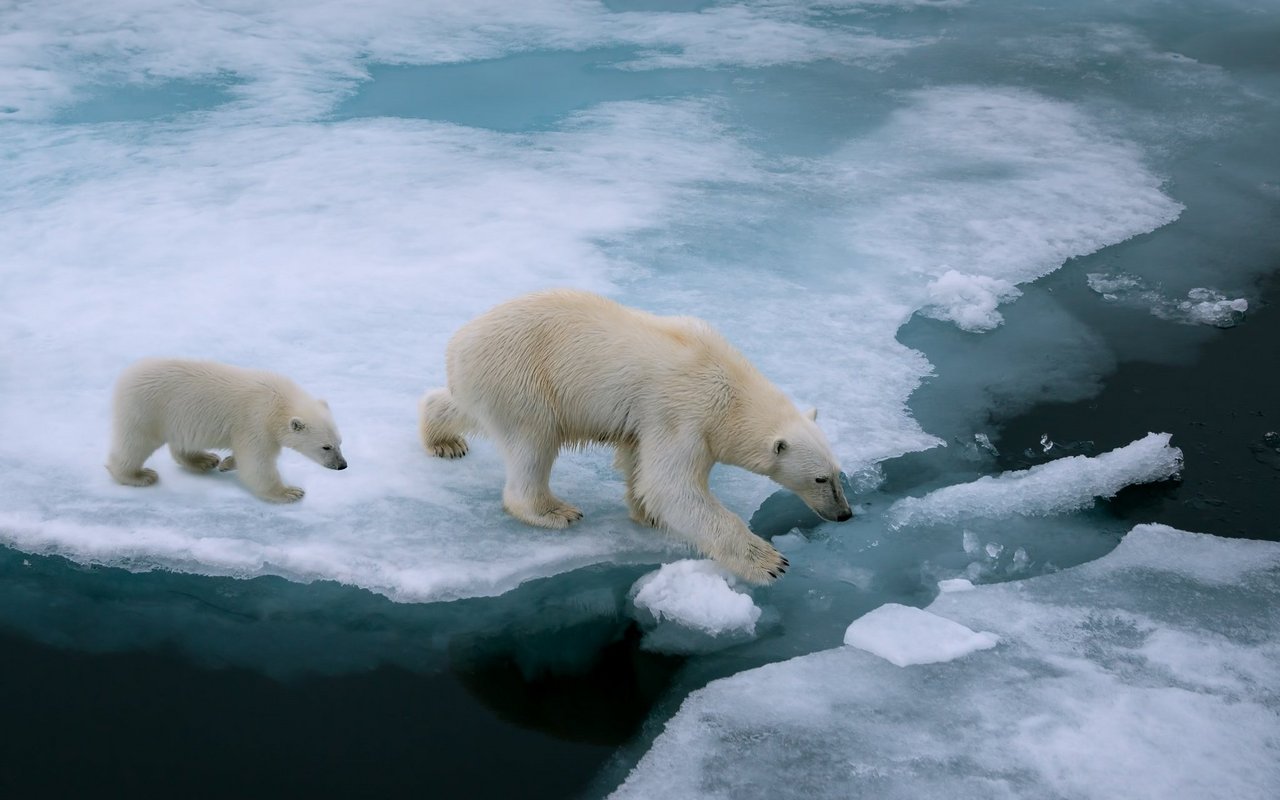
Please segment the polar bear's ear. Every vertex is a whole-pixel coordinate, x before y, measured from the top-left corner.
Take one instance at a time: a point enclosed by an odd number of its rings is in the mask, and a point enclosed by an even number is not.
[[[811,408],[803,415],[812,421],[816,421],[818,413],[817,409],[816,408]]]
[[[788,446],[787,442],[783,439],[777,439],[773,445],[773,451],[775,454],[779,454],[786,450]]]
[[[322,399],[318,401],[320,405],[326,409],[330,409],[329,405],[326,400]]]
[[[290,421],[291,430],[295,432],[300,432],[306,429],[304,421],[297,417],[293,417]]]

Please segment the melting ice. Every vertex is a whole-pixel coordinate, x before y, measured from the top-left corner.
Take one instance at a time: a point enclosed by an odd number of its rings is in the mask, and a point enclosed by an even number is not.
[[[1159,796],[1183,785],[1267,797],[1280,783],[1273,769],[1275,633],[1241,588],[1272,597],[1268,547],[1141,527],[1101,562],[1125,533],[1101,503],[1131,483],[1169,479],[1188,455],[1135,419],[1133,444],[1093,458],[1071,457],[997,476],[989,406],[1088,396],[1115,357],[1034,282],[1068,264],[1098,293],[1178,320],[1221,325],[1243,319],[1257,266],[1242,243],[1274,226],[1276,152],[1275,11],[1232,4],[933,2],[410,2],[204,3],[51,1],[8,8],[0,56],[0,241],[0,486],[0,543],[16,550],[141,571],[337,582],[423,607],[412,630],[424,649],[488,625],[514,637],[587,619],[637,619],[649,649],[694,654],[668,706],[712,679],[742,673],[692,694],[620,792],[625,796],[786,793],[828,796],[1018,795]],[[794,567],[775,587],[747,592],[691,561],[682,545],[631,523],[607,452],[568,453],[557,465],[554,490],[587,512],[581,524],[558,533],[522,527],[501,512],[502,461],[483,440],[461,463],[428,459],[414,438],[416,397],[444,381],[443,344],[461,323],[506,297],[556,284],[591,289],[648,310],[707,317],[800,404],[817,406],[862,513],[846,526],[817,525],[759,477],[717,469],[712,490],[785,550]],[[280,468],[308,494],[296,508],[260,505],[230,476],[190,476],[157,453],[161,484],[145,491],[113,485],[105,471],[109,388],[120,368],[142,355],[200,356],[282,371],[332,404],[351,468],[336,474],[286,453]],[[852,623],[887,603],[916,608],[905,625],[923,645],[975,641],[934,619],[1001,638],[996,647],[902,667],[840,643]],[[217,635],[198,641],[175,630],[187,650],[257,667],[303,670],[323,648],[236,650]],[[421,657],[355,635],[332,670]],[[916,315],[955,334],[926,355],[898,339]],[[47,616],[11,604],[8,624],[62,642]],[[972,357],[969,342],[998,336],[1008,325],[1010,358]],[[945,402],[907,404],[925,380],[949,382]],[[903,455],[925,467],[886,486],[884,466]],[[100,647],[130,647],[133,634],[100,626]],[[650,740],[620,756],[620,782]],[[1179,732],[1199,730],[1190,756]]]

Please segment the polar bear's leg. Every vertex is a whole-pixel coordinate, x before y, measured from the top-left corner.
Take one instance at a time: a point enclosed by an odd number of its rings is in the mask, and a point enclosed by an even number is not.
[[[456,403],[447,389],[438,389],[427,393],[420,402],[420,436],[424,447],[435,456],[453,459],[465,456],[469,448],[463,434],[475,426],[471,419]]]
[[[579,509],[555,496],[549,488],[550,471],[559,451],[559,442],[550,437],[536,437],[524,438],[508,435],[499,440],[506,464],[507,479],[503,494],[503,505],[508,512],[525,523],[536,526],[561,530],[584,516]]]
[[[180,450],[171,443],[169,449],[174,460],[187,469],[197,472],[207,472],[219,466],[221,459],[214,453],[199,451],[188,451]]]
[[[686,538],[704,554],[747,581],[758,584],[769,584],[787,570],[789,563],[771,544],[753,533],[742,520],[722,505],[709,491],[707,479],[713,461],[698,437],[673,436],[641,442],[638,461],[637,494],[644,508],[651,512],[668,529]]]
[[[630,517],[634,522],[649,527],[657,527],[659,522],[645,507],[637,493],[638,454],[635,444],[630,442],[623,442],[616,447],[614,466],[623,474],[627,486],[625,498],[630,513]]]
[[[280,451],[279,447],[272,448],[266,447],[259,443],[245,443],[238,446],[233,444],[233,462],[238,469],[242,481],[260,498],[271,502],[288,503],[302,499],[305,493],[300,487],[284,485],[275,463]]]
[[[158,473],[154,470],[142,467],[146,460],[164,443],[162,438],[146,435],[141,427],[117,420],[113,438],[113,442],[107,465],[108,470],[115,480],[123,485],[140,486],[149,486],[158,482]]]

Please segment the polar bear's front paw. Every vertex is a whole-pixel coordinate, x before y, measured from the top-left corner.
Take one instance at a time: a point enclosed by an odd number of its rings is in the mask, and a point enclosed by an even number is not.
[[[469,451],[468,443],[465,438],[459,436],[437,439],[428,445],[429,452],[436,457],[455,459],[465,456]]]
[[[280,503],[292,503],[300,500],[304,497],[305,492],[302,488],[294,486],[284,486],[281,490],[266,497],[270,501]]]
[[[725,566],[744,579],[755,584],[770,584],[787,571],[790,562],[769,543],[762,539],[757,538],[748,542],[744,551],[725,562]]]
[[[236,463],[234,454],[232,454],[223,458],[217,467],[219,472],[226,472],[236,470]]]

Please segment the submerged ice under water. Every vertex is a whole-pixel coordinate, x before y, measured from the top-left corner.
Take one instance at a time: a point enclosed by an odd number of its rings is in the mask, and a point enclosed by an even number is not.
[[[323,653],[332,604],[307,615],[318,627],[285,648],[265,633],[239,640],[136,613],[162,634],[71,624],[17,602],[0,611],[0,624],[61,645],[121,649],[170,638],[196,656],[282,674],[385,663],[425,669],[458,638],[490,630],[516,640],[563,627],[604,631],[565,649],[576,663],[635,618],[647,648],[694,654],[654,721],[707,681],[742,672],[693,696],[623,790],[630,797],[731,783],[738,757],[778,766],[790,741],[805,793],[928,796],[962,773],[976,790],[998,785],[1093,797],[1120,790],[1104,776],[1073,785],[1048,750],[999,771],[955,741],[939,763],[901,772],[872,765],[876,753],[909,761],[932,733],[966,725],[913,704],[900,726],[861,734],[844,721],[919,692],[896,668],[839,647],[851,621],[886,602],[914,606],[1002,638],[999,646],[932,669],[1015,677],[1076,725],[1045,722],[1025,703],[991,725],[1020,724],[1037,743],[1087,736],[1097,709],[1055,695],[1052,668],[1079,655],[1012,627],[998,612],[1019,590],[983,588],[935,597],[938,581],[1076,587],[1117,574],[1100,565],[1037,578],[1105,555],[1126,532],[1094,499],[1175,474],[1183,454],[1136,418],[1130,447],[1092,459],[1070,458],[995,478],[992,414],[1045,398],[1086,398],[1114,360],[1094,335],[1033,282],[1074,260],[1137,303],[1152,286],[1173,321],[1240,322],[1263,262],[1248,244],[1280,208],[1276,63],[1267,33],[1280,31],[1280,12],[1232,4],[1083,3],[1032,9],[1015,2],[506,2],[286,2],[258,11],[233,3],[59,0],[9,9],[0,60],[0,237],[6,244],[0,271],[0,545],[141,572],[338,582],[423,608],[395,619],[418,645],[343,632],[344,653]],[[682,544],[630,523],[608,452],[569,453],[558,463],[552,485],[587,515],[563,533],[528,529],[501,512],[502,461],[483,440],[460,463],[428,459],[414,438],[416,397],[444,381],[443,345],[460,324],[503,298],[556,284],[591,289],[660,313],[698,314],[716,325],[798,403],[817,406],[862,513],[847,525],[820,524],[761,477],[717,469],[712,488],[796,565],[777,586],[748,593],[690,561]],[[145,491],[113,485],[104,469],[110,382],[134,358],[155,354],[206,357],[285,372],[333,406],[351,468],[336,474],[286,452],[281,471],[309,493],[296,507],[262,506],[231,475],[191,476],[158,453],[161,484]],[[975,359],[961,343],[921,354],[897,339],[916,314],[979,337],[1006,324],[1020,329],[994,358]],[[701,739],[689,732],[760,680],[795,714],[771,727],[781,751],[736,746],[773,706],[749,706]],[[1222,693],[1170,703],[1156,722],[1217,720]],[[1248,676],[1230,685],[1264,733],[1268,699]],[[622,780],[657,732],[653,727],[620,755],[599,793]],[[1179,756],[1175,740],[1156,738],[1139,754],[1153,776]],[[817,704],[836,736],[818,747],[799,714]],[[1244,674],[1276,636],[1264,626],[1238,649]],[[949,383],[946,399],[908,408],[914,390],[931,378]],[[1166,693],[1186,688],[1173,666],[1140,673]],[[884,485],[884,464],[914,452],[921,468]],[[1196,551],[1232,564],[1236,546],[1204,538]],[[807,665],[832,662],[854,676],[836,687]],[[1244,792],[1278,784],[1271,773],[1221,784]],[[1178,629],[1192,650],[1209,640],[1191,617]],[[1081,666],[1062,690],[1093,689],[1095,674]],[[738,775],[775,797],[768,770]],[[528,670],[557,668],[555,656],[528,653]],[[1223,594],[1222,613],[1253,619]],[[1234,746],[1219,726],[1212,753]],[[674,760],[672,740],[698,742]]]

